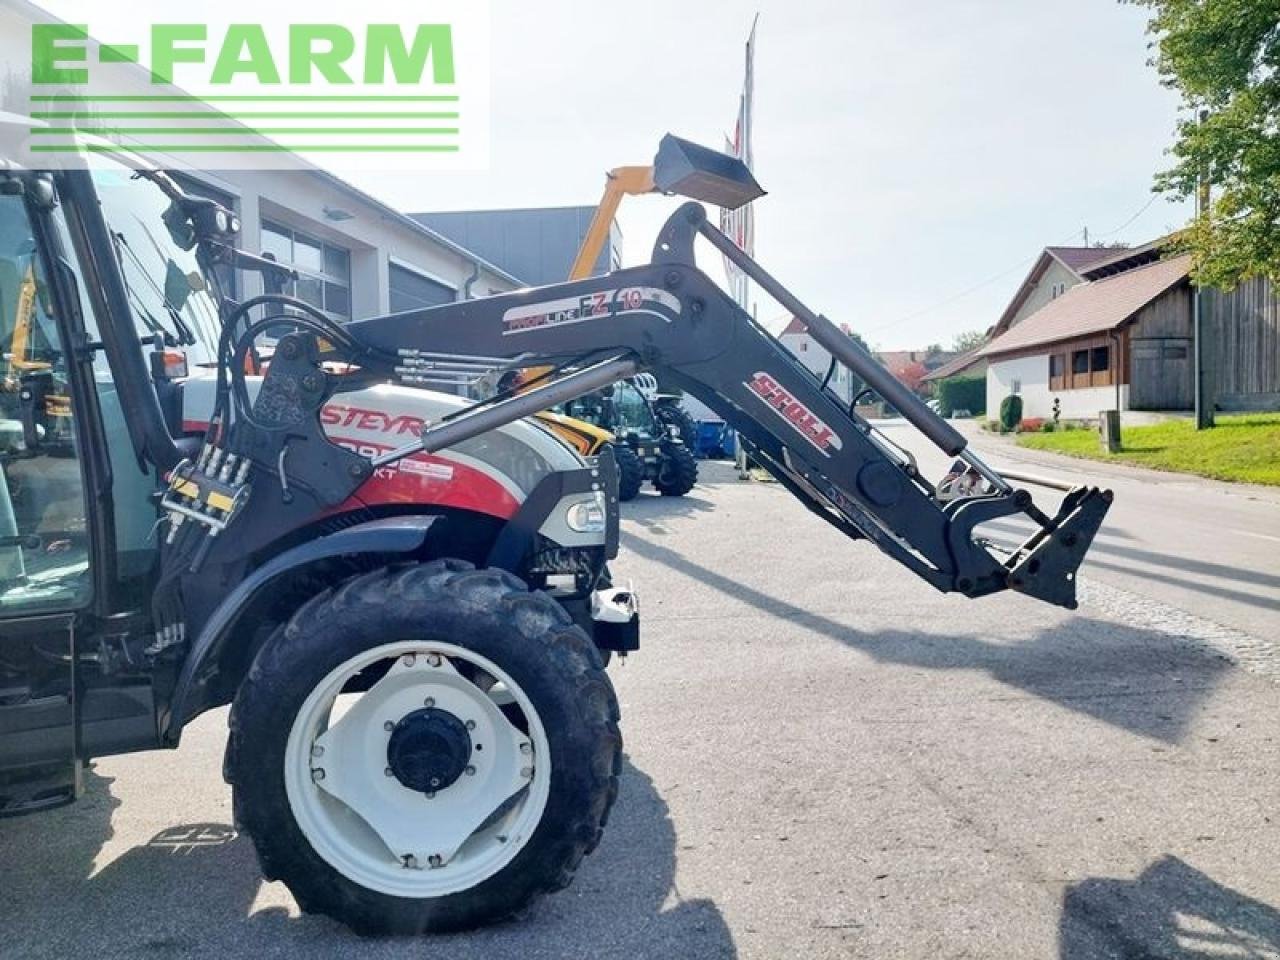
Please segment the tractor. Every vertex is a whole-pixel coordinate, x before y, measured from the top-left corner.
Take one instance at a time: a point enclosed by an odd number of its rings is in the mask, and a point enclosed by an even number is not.
[[[741,161],[667,135],[650,168],[654,189],[688,197],[658,233],[650,263],[597,277],[341,324],[276,288],[239,303],[220,290],[227,267],[278,278],[279,265],[238,248],[235,214],[124,153],[52,171],[0,162],[0,318],[28,328],[0,395],[0,800],[6,812],[33,812],[76,796],[84,762],[98,756],[178,746],[185,725],[204,712],[230,704],[225,768],[237,826],[254,844],[264,875],[287,884],[303,911],[329,915],[364,933],[423,933],[470,928],[511,915],[539,895],[563,887],[600,838],[618,790],[622,751],[619,708],[601,653],[634,650],[639,626],[633,591],[609,583],[606,565],[617,545],[616,465],[608,454],[582,460],[526,418],[646,372],[711,407],[731,425],[754,459],[817,518],[881,551],[937,590],[977,598],[1008,590],[1074,608],[1077,571],[1111,503],[1110,491],[1073,486],[1052,515],[968,449],[963,436],[926,408],[833,323],[810,309],[710,223],[703,203],[735,209],[763,193]],[[944,452],[970,466],[987,482],[974,496],[944,501],[914,465],[742,310],[694,263],[695,240],[721,251]],[[472,401],[424,390],[449,376],[536,366],[548,368],[539,383]],[[1030,518],[1035,532],[1008,553],[974,532],[981,523],[1014,516]],[[202,342],[216,345],[208,359],[181,354]]]

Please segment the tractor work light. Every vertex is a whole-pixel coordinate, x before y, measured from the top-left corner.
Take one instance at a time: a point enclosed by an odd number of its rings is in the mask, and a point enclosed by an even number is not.
[[[570,529],[580,533],[597,533],[605,530],[607,519],[604,494],[598,491],[589,498],[575,502],[566,511],[566,522]]]
[[[740,159],[667,133],[661,141],[653,165],[653,186],[662,193],[675,194],[730,210],[736,209],[766,194],[748,168]]]

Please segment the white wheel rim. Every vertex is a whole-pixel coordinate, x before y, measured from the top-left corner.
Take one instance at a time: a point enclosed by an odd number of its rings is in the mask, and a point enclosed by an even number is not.
[[[416,899],[439,897],[474,887],[503,869],[529,841],[545,810],[550,788],[550,748],[541,720],[525,692],[491,660],[453,644],[404,641],[375,647],[337,666],[312,690],[294,719],[285,750],[285,789],[296,823],[317,854],[349,880],[382,894]],[[388,727],[429,702],[470,724],[472,751],[466,774],[431,796],[411,789],[387,772]],[[395,662],[381,679],[363,693],[341,694],[344,685],[360,671],[393,657]],[[464,677],[454,664],[476,668],[495,682],[487,691]],[[523,715],[527,734],[511,723],[498,706],[512,703]]]

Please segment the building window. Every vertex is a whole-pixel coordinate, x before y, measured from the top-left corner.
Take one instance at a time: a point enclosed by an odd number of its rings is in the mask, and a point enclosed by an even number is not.
[[[390,308],[393,313],[452,303],[457,299],[457,293],[453,288],[432,279],[418,272],[395,263],[389,263],[389,292]]]
[[[1061,354],[1053,354],[1049,356],[1049,385],[1051,390],[1055,391],[1063,389],[1065,385],[1065,355]]]
[[[1104,345],[1074,350],[1068,353],[1052,354],[1048,356],[1049,372],[1049,389],[1054,392],[1065,390],[1111,385],[1114,381],[1110,346]]]
[[[339,320],[349,319],[351,315],[350,252],[279,224],[264,220],[262,226],[262,248],[264,254],[297,271],[299,279],[287,283],[283,292],[301,300]]]

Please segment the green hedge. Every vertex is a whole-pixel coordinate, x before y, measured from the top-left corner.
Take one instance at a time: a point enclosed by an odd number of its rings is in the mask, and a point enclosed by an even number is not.
[[[1001,401],[999,416],[1002,432],[1012,432],[1017,429],[1022,419],[1023,405],[1021,396],[1012,393]]]
[[[985,414],[986,388],[986,377],[955,377],[939,381],[936,386],[936,395],[939,401],[941,416],[950,417],[956,409],[967,410],[974,416]]]

